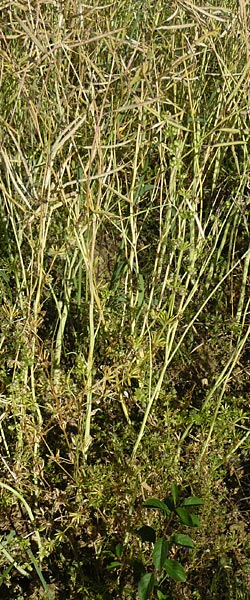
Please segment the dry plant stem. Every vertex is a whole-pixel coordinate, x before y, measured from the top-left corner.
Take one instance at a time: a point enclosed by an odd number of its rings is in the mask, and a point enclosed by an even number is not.
[[[250,302],[250,298],[249,296],[248,300],[245,305],[244,310],[239,328],[239,332],[238,341],[248,321],[249,316]]]
[[[33,328],[32,349],[32,356],[33,358],[31,368],[31,387],[33,399],[37,412],[39,425],[42,425],[43,420],[39,406],[36,400],[35,381],[35,373],[34,375],[37,338],[37,332],[41,307],[41,296],[44,277],[44,255],[51,218],[51,212],[49,209],[48,203],[44,203],[41,207],[40,216],[39,241],[37,260],[37,271],[38,275],[34,287],[36,291],[35,299],[33,307],[33,318],[34,324]]]
[[[242,313],[244,306],[245,296],[249,270],[250,260],[250,247],[245,257],[243,272],[240,296],[237,309],[236,317],[236,321],[239,325],[242,317]]]
[[[89,293],[89,344],[86,371],[86,409],[84,433],[83,454],[84,459],[87,460],[88,451],[91,441],[91,423],[92,407],[93,389],[94,353],[96,336],[101,322],[105,323],[96,285],[95,271],[96,265],[95,258],[97,233],[99,224],[99,215],[101,208],[103,190],[102,187],[103,164],[104,160],[101,141],[102,137],[102,129],[103,113],[110,83],[112,79],[112,75],[114,66],[114,61],[112,61],[109,76],[108,83],[101,107],[98,108],[95,101],[95,91],[93,86],[92,89],[93,107],[92,111],[95,124],[93,140],[88,167],[87,196],[88,217],[89,221],[87,228],[87,241],[83,245],[83,258],[85,261],[86,272],[88,277]],[[97,198],[93,196],[90,176],[91,168],[95,163],[97,159],[97,167],[99,176],[98,185]],[[99,323],[95,327],[95,303],[99,310]]]
[[[32,524],[35,522],[35,519],[31,509],[29,505],[25,499],[17,490],[5,483],[0,481],[0,487],[1,487],[7,490],[21,502],[25,508],[28,514],[30,520]],[[34,532],[36,536],[39,551],[40,557],[40,562],[42,559],[43,555],[43,551],[41,539],[39,531],[35,529]]]
[[[190,321],[183,334],[182,335],[171,356],[171,360],[173,359],[175,355],[178,351],[181,345],[187,334],[187,333],[194,324],[198,317],[210,300],[215,294],[222,285],[223,283],[227,278],[240,264],[244,259],[247,253],[245,253],[239,260],[235,262],[235,263],[212,290],[209,295],[202,304],[198,310],[195,315]],[[184,311],[186,307],[186,304],[183,308]]]
[[[38,464],[40,440],[40,432],[43,422],[42,416],[39,405],[36,398],[35,371],[38,330],[41,307],[41,297],[44,278],[44,258],[46,243],[50,225],[52,212],[49,208],[47,201],[41,207],[40,213],[39,244],[37,258],[37,278],[34,285],[35,293],[35,298],[33,306],[33,315],[32,348],[32,363],[30,369],[31,388],[34,406],[36,407],[38,422],[38,426],[34,432],[33,464],[34,466],[34,479],[36,494],[39,495],[39,468]]]
[[[26,572],[22,567],[21,568],[18,564],[8,551],[6,549],[0,541],[0,549],[1,551],[9,562],[10,564],[14,566],[21,575],[26,577],[30,578],[30,574],[27,570]]]
[[[102,313],[101,311],[99,323],[96,328],[94,315],[95,309],[95,305],[100,306],[100,303],[96,289],[94,268],[95,270],[95,247],[97,230],[98,226],[97,215],[93,212],[91,213],[87,234],[89,239],[85,238],[85,234],[81,233],[75,226],[75,233],[77,242],[85,265],[87,276],[89,296],[89,340],[87,361],[86,370],[86,409],[84,431],[83,454],[85,460],[87,459],[87,455],[91,440],[90,429],[91,431],[91,419],[92,407],[94,356],[95,340],[102,317]]]
[[[53,385],[56,393],[59,393],[60,387],[61,358],[63,345],[64,333],[69,311],[73,285],[74,275],[78,268],[79,264],[77,261],[80,249],[76,248],[73,254],[72,259],[66,258],[67,262],[63,281],[64,295],[64,301],[57,300],[51,285],[51,291],[54,298],[58,313],[59,324],[57,330],[54,356],[52,372]],[[77,263],[75,268],[76,261]]]
[[[249,337],[250,333],[250,324],[248,328],[242,339],[239,343],[233,354],[229,359],[226,365],[208,395],[204,403],[202,408],[203,410],[208,406],[211,399],[220,385],[222,384],[222,388],[219,396],[214,414],[210,428],[205,442],[199,456],[197,463],[197,467],[199,468],[202,462],[204,456],[208,449],[216,421],[224,394],[229,380],[232,372],[234,368],[238,361],[242,351]]]
[[[137,247],[138,236],[137,227],[135,196],[135,188],[137,179],[138,161],[139,152],[142,140],[141,124],[142,120],[142,105],[139,109],[139,122],[136,141],[135,155],[133,165],[133,173],[129,201],[131,237],[129,259],[129,269],[128,276],[130,279],[129,291],[130,297],[130,307],[133,315],[138,299],[138,288],[134,292],[133,279],[135,276],[136,280],[136,285],[138,286],[139,270]],[[136,321],[135,316],[134,316],[131,323],[131,333],[134,334]],[[141,99],[143,103],[143,80],[141,86]]]
[[[250,43],[249,22],[249,15],[247,11],[248,11],[249,7],[249,1],[247,0],[238,0],[238,6],[239,16],[244,34],[244,38],[245,44],[244,44],[246,51],[246,61],[250,66]],[[250,95],[249,84],[248,86],[248,101],[249,99],[248,106],[250,102]]]
[[[188,332],[195,322],[200,314],[202,312],[209,301],[234,269],[245,259],[248,250],[231,268],[211,292],[189,323],[172,352],[170,353],[172,349],[179,320],[186,309],[190,300],[190,296],[184,305],[184,296],[180,304],[179,309],[173,324],[170,325],[166,335],[167,337],[165,347],[165,358],[163,367],[160,376],[153,392],[149,398],[140,430],[131,455],[133,461],[136,456],[138,448],[142,439],[153,404],[158,399],[166,372],[169,365],[172,361],[175,355],[179,349]],[[249,328],[247,332],[239,346],[241,350],[249,334]],[[193,290],[193,294],[196,288],[196,286]]]
[[[225,464],[232,456],[232,455],[236,453],[241,446],[244,446],[245,443],[248,439],[250,435],[250,431],[248,430],[247,432],[238,442],[232,449],[215,468],[215,470],[219,469],[222,465],[226,465]]]
[[[84,439],[83,454],[85,459],[87,459],[87,454],[89,446],[91,442],[91,437],[90,433],[91,427],[92,398],[92,386],[93,378],[94,358],[95,338],[96,336],[94,318],[94,308],[95,304],[94,291],[93,266],[94,260],[94,236],[93,234],[92,252],[92,256],[90,257],[89,284],[89,290],[90,294],[89,303],[89,346],[87,362],[86,379],[86,411],[85,424]],[[96,216],[92,218],[96,220]]]
[[[183,262],[183,249],[180,250],[177,260],[177,265],[173,287],[173,291],[168,302],[168,310],[166,322],[163,327],[159,335],[159,340],[166,334],[165,351],[165,358],[164,365],[156,386],[152,395],[150,395],[139,434],[132,452],[132,459],[135,458],[140,442],[143,436],[147,421],[153,405],[154,401],[158,399],[166,371],[176,352],[180,344],[178,343],[174,351],[171,353],[179,320],[182,316],[183,312],[185,312],[193,296],[198,288],[198,281],[194,283],[190,292],[187,296],[183,293],[179,306],[176,306],[176,289],[178,289],[178,283],[181,266]],[[179,222],[179,230],[178,239],[185,239],[186,219]],[[194,248],[194,238],[191,242],[193,247],[191,258],[191,269],[193,268],[197,257],[197,252]],[[186,275],[185,289],[187,294],[192,274]],[[210,295],[195,316],[191,323],[193,323],[210,298]],[[183,341],[192,324],[189,324],[180,340]],[[202,273],[208,267],[206,262],[200,272],[200,278]],[[213,253],[213,249],[208,259],[208,265]],[[195,215],[192,211],[192,219],[195,220]],[[146,323],[144,319],[143,332]],[[173,312],[176,307],[176,314]],[[193,231],[191,227],[191,236]],[[166,326],[168,331],[165,332]]]
[[[143,436],[152,407],[154,403],[159,397],[161,391],[162,385],[166,371],[170,363],[169,357],[175,337],[176,332],[178,325],[178,316],[181,316],[182,303],[180,303],[179,312],[173,322],[168,328],[166,335],[165,351],[165,355],[164,364],[160,375],[154,390],[151,394],[151,384],[149,390],[149,398],[145,412],[140,430],[132,452],[132,461],[136,458],[137,451]],[[150,343],[150,355],[151,369],[152,367],[152,349]]]
[[[2,416],[0,422],[5,477],[35,501],[38,536],[41,525],[44,537],[39,547],[40,559],[45,558],[61,589],[62,580],[52,565],[64,565],[70,598],[83,593],[90,598],[97,597],[74,543],[75,538],[99,556],[98,565],[103,570],[102,549],[113,543],[114,513],[130,504],[125,544],[137,519],[135,498],[143,494],[147,473],[152,474],[152,487],[168,485],[172,475],[192,485],[204,485],[196,472],[179,468],[176,438],[180,453],[195,420],[196,443],[202,449],[200,468],[206,460],[211,497],[218,458],[209,453],[210,446],[224,445],[221,455],[245,450],[249,439],[239,406],[229,396],[235,365],[247,374],[244,350],[249,329],[249,302],[247,296],[250,256],[246,251],[248,227],[248,172],[249,38],[246,0],[239,0],[239,13],[216,6],[200,6],[192,0],[176,0],[174,7],[165,2],[84,3],[73,0],[24,3],[4,1],[8,8],[8,22],[0,15],[3,45],[0,51],[1,127],[0,153],[3,165],[0,174],[1,245],[0,288],[5,296],[1,312],[0,351],[3,358],[0,383]],[[201,340],[215,346],[218,361],[225,339],[228,363],[214,378],[199,416],[186,406],[186,385],[180,407],[170,400],[170,372],[177,376],[188,368],[184,363],[187,349]],[[109,597],[117,596],[129,570],[134,544],[123,554],[120,574],[102,572]],[[227,400],[226,410],[238,429],[231,435],[231,421],[225,422],[225,433],[217,435],[217,420],[222,419],[223,395]],[[92,516],[99,508],[105,518],[106,538],[91,526]],[[190,353],[190,385],[196,379],[199,355]],[[167,473],[158,452],[159,444],[169,448]],[[135,432],[140,401],[144,409],[140,432]],[[132,444],[133,463],[129,472],[126,463],[127,448]],[[143,437],[157,418],[157,436]],[[2,490],[13,504],[15,493],[10,486]],[[124,537],[126,525],[120,522],[116,533]],[[58,510],[58,515],[47,529],[46,520]],[[3,544],[7,553],[2,559],[11,561],[11,548]],[[30,566],[37,566],[29,548],[27,554]],[[34,526],[34,510],[26,519]],[[128,386],[129,398],[124,400],[123,392]],[[37,570],[46,595],[46,584]],[[92,449],[91,436],[97,436]],[[180,440],[177,432],[185,430]]]

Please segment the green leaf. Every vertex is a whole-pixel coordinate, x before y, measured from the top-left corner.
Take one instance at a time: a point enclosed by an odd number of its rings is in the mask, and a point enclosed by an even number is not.
[[[169,545],[168,544],[164,538],[160,538],[155,544],[152,556],[153,563],[156,569],[160,571],[163,567],[165,561],[167,557],[169,549]]]
[[[170,512],[174,512],[175,511],[175,507],[174,500],[172,496],[170,496],[166,498],[165,497],[164,502],[168,508]]]
[[[121,557],[123,550],[123,544],[119,543],[116,545],[115,552],[116,556],[119,558]]]
[[[138,534],[141,538],[143,542],[153,542],[154,544],[156,537],[155,531],[152,527],[145,525],[138,530],[137,531]]]
[[[143,195],[148,191],[154,189],[154,186],[151,184],[147,184],[143,186],[142,187],[139,183],[139,186],[134,195],[134,202],[136,203],[139,197]]]
[[[14,563],[9,564],[8,566],[0,576],[0,587],[1,587],[3,583],[5,578],[7,578],[8,575],[14,566]]]
[[[131,565],[133,572],[134,580],[138,583],[139,581],[143,576],[146,572],[145,564],[140,560],[136,558],[135,558],[131,560]]]
[[[166,504],[162,501],[156,498],[150,498],[144,502],[143,505],[144,507],[151,508],[159,509],[163,511],[169,515],[170,513],[169,509]]]
[[[192,521],[192,527],[200,527],[200,523],[198,518],[197,515],[196,515],[192,513],[190,514]]]
[[[121,565],[120,561],[113,561],[108,565],[106,566],[107,570],[111,571],[119,567],[121,567]]]
[[[172,560],[166,559],[165,564],[164,562],[164,567],[168,575],[173,579],[178,582],[185,582],[186,580],[186,574],[181,564],[174,560]]]
[[[48,600],[53,600],[46,581],[45,580],[43,574],[40,569],[40,567],[36,560],[34,555],[33,554],[32,550],[28,548],[27,551],[27,553],[32,563],[40,580],[44,590],[46,593]]]
[[[157,599],[160,600],[171,600],[170,596],[162,593],[161,590],[157,590]]]
[[[188,512],[184,507],[178,507],[176,510],[176,512],[180,519],[182,523],[190,527],[198,527],[200,526],[199,521],[196,515],[193,514]]]
[[[199,506],[204,504],[202,500],[200,498],[194,497],[189,497],[183,500],[182,506]]]
[[[120,256],[118,256],[114,272],[113,273],[111,278],[110,287],[111,290],[116,291],[118,288],[123,276],[127,269],[127,262],[126,260],[122,260]]]
[[[146,573],[140,580],[138,584],[138,593],[140,600],[146,600],[151,597],[150,596],[153,590],[155,583],[154,575],[151,573]]]
[[[188,535],[180,534],[175,534],[172,538],[172,542],[175,544],[177,544],[185,547],[192,548],[194,547],[194,544],[192,540]]]
[[[179,495],[179,490],[177,485],[176,484],[172,484],[171,487],[171,491],[174,504],[174,506],[176,506],[178,501]]]

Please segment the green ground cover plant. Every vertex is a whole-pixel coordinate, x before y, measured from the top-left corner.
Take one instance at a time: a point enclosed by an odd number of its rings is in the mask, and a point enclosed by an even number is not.
[[[150,498],[143,503],[145,507],[162,511],[164,514],[166,521],[164,529],[164,537],[156,538],[156,533],[154,528],[145,524],[137,531],[143,542],[150,542],[154,544],[152,555],[152,559],[154,571],[143,573],[138,584],[138,593],[140,600],[148,600],[154,592],[159,600],[171,600],[168,590],[168,584],[167,579],[171,577],[174,581],[181,582],[186,582],[186,573],[180,562],[172,558],[168,558],[175,547],[179,546],[189,550],[194,547],[193,542],[189,535],[180,533],[173,534],[173,525],[172,521],[175,516],[183,525],[190,527],[199,527],[199,521],[196,515],[193,511],[195,507],[202,505],[202,500],[191,496],[182,500],[180,497],[179,487],[172,483],[171,489],[172,495],[162,501],[157,498]],[[171,527],[172,536],[166,539],[166,532]]]
[[[249,352],[250,315],[249,288],[250,245],[249,240],[249,102],[249,2],[222,0],[203,4],[186,0],[104,1],[50,0],[2,1],[0,9],[1,42],[0,95],[0,462],[0,598],[69,600],[138,599],[141,563],[149,564],[153,548],[135,534],[143,525],[154,529],[157,542],[162,538],[164,515],[147,509],[148,523],[144,523],[147,498],[161,499],[182,489],[181,498],[196,497],[204,502],[199,511],[200,527],[192,530],[193,549],[183,557],[185,580],[168,579],[168,595],[175,600],[240,600],[249,598]],[[177,560],[172,546],[167,560]]]

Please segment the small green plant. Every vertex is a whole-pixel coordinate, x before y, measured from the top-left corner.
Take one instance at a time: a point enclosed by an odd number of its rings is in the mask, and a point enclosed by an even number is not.
[[[143,574],[138,583],[138,593],[140,600],[146,600],[150,598],[155,597],[161,600],[170,600],[170,595],[165,593],[165,582],[169,577],[178,582],[186,582],[186,573],[180,562],[169,557],[173,555],[174,546],[181,546],[188,550],[194,547],[194,543],[188,535],[180,533],[172,534],[167,540],[165,536],[157,538],[155,529],[148,525],[143,525],[137,532],[143,542],[151,542],[153,546],[152,558],[153,570]],[[189,527],[199,527],[199,522],[198,517],[194,514],[193,509],[203,504],[202,500],[196,497],[191,496],[181,500],[178,485],[173,484],[171,487],[171,495],[163,501],[157,498],[150,498],[144,503],[144,507],[159,510],[164,513],[164,531],[172,531],[176,519],[181,523]]]

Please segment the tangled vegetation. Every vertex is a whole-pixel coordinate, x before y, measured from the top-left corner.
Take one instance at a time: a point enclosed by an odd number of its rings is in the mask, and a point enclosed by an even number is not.
[[[250,79],[249,4],[244,0],[211,0],[204,6],[189,0],[121,0],[84,3],[77,0],[1,0],[0,171],[0,403],[1,478],[0,483],[0,594],[2,599],[99,600],[138,599],[138,591],[146,597],[177,600],[247,600],[249,596],[249,386],[250,353],[249,238],[249,131]],[[165,498],[180,488],[182,516],[186,497],[201,498],[203,502],[189,542],[188,553],[182,548],[183,524],[167,525],[172,545],[158,544],[166,562],[153,556],[154,565],[171,573],[171,565],[181,563],[185,577],[167,578],[162,592],[143,576],[152,563],[152,543],[162,535],[165,517],[147,506],[150,498]],[[137,531],[155,531],[155,538],[140,540]]]

